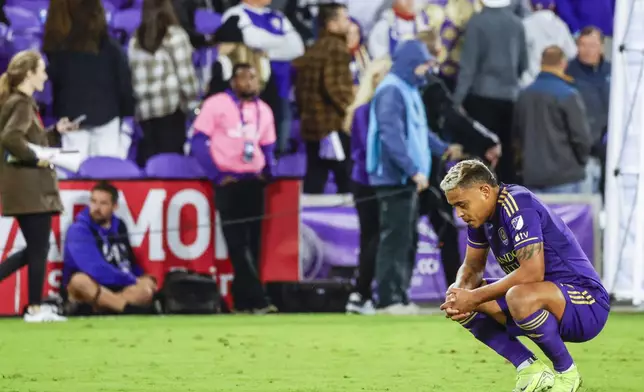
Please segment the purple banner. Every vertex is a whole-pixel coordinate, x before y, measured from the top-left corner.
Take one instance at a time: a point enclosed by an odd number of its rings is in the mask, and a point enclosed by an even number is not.
[[[302,219],[300,248],[304,279],[308,280],[332,277],[332,273],[335,268],[357,267],[359,250],[359,224],[354,207],[305,207],[301,215]],[[436,236],[426,218],[422,218],[418,226],[419,236],[418,251],[409,295],[412,301],[423,302],[443,299],[446,287]],[[558,204],[548,206],[565,221],[576,236],[582,248],[592,261],[594,256],[594,237],[592,207],[587,204]],[[486,273],[490,277],[500,277],[504,274],[490,252]],[[464,223],[460,222],[460,236],[461,254],[464,254],[466,243],[466,232]]]

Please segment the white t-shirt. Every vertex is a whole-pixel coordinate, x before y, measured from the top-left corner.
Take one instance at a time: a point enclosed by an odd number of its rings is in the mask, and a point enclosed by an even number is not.
[[[520,83],[521,87],[525,87],[532,83],[540,71],[542,54],[544,49],[552,45],[556,45],[562,48],[567,57],[572,60],[577,54],[577,48],[574,40],[568,27],[555,13],[550,10],[539,10],[526,17],[523,22],[525,28],[529,59],[529,64],[528,68],[523,75]]]
[[[290,61],[304,54],[304,45],[301,38],[288,19],[281,14],[281,12],[272,10],[269,8],[255,8],[242,3],[238,5],[230,8],[222,15],[222,22],[234,15],[239,16],[239,27],[242,31],[245,44],[251,48],[258,49],[265,51],[271,60],[284,61]],[[281,29],[283,34],[275,34],[263,28],[254,25],[246,10],[258,14],[262,14],[273,13],[281,16]]]

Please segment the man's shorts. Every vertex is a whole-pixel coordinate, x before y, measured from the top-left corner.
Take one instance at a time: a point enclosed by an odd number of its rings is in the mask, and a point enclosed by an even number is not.
[[[559,327],[560,335],[565,342],[583,342],[591,340],[601,332],[607,322],[610,306],[608,295],[605,290],[597,288],[553,282],[559,287],[564,296],[566,301],[566,305],[563,316],[559,323]],[[509,332],[514,335],[524,335],[524,331],[516,325],[510,313],[505,297],[496,300],[508,320],[507,327]],[[492,283],[499,279],[486,279],[487,284]]]

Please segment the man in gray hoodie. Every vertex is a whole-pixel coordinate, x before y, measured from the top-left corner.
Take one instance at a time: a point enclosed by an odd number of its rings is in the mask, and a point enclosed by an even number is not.
[[[455,103],[461,105],[472,117],[497,134],[501,142],[503,153],[497,168],[497,173],[500,180],[507,183],[514,182],[515,172],[512,148],[511,131],[513,107],[519,92],[519,82],[521,76],[528,66],[528,54],[524,27],[520,18],[513,13],[512,0],[482,0],[484,7],[482,12],[473,16],[467,25],[460,62],[460,69],[454,96]]]

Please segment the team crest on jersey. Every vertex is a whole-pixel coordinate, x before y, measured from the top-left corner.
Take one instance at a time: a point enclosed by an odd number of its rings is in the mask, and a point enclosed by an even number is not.
[[[507,235],[504,229],[503,228],[499,228],[498,233],[499,237],[503,243],[504,245],[508,245],[509,242],[508,239]]]
[[[524,222],[522,216],[518,215],[520,216],[514,217],[511,221],[511,223],[514,229],[516,230],[520,230],[523,228],[524,224]]]
[[[282,24],[281,18],[278,16],[274,16],[276,17],[271,18],[270,22],[273,28],[278,29],[276,30],[281,30]]]

